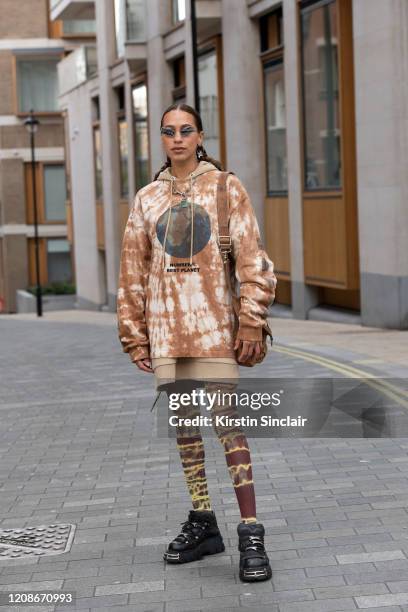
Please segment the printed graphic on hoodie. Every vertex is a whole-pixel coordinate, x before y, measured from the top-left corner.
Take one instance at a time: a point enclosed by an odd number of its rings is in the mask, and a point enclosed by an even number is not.
[[[168,167],[159,174],[158,178],[138,191],[123,236],[117,297],[118,330],[123,349],[135,361],[146,358],[173,357],[235,357],[234,344],[234,313],[218,243],[217,186],[220,172],[212,163],[202,160],[186,180],[176,179]],[[258,224],[247,191],[237,176],[229,175],[227,181],[229,224],[236,278],[240,289],[240,309],[238,338],[251,341],[261,341],[269,305],[274,302],[276,282],[273,263],[261,244]],[[193,273],[183,274],[181,270],[188,270]]]
[[[207,244],[211,236],[211,223],[210,218],[206,211],[202,206],[193,204],[195,203],[184,199],[182,201],[169,209],[162,214],[157,222],[156,229],[157,238],[163,246],[165,252],[172,256],[179,258],[189,258],[202,250]],[[171,261],[166,271],[171,272],[197,272],[200,268],[193,262],[189,263],[177,262]]]

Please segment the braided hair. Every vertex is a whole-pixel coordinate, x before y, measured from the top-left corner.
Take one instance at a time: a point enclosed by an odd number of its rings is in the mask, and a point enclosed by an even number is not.
[[[197,129],[199,132],[203,131],[202,120],[198,112],[192,106],[182,103],[178,103],[176,102],[169,106],[164,112],[161,119],[161,128],[163,125],[163,120],[165,115],[172,110],[181,110],[191,114],[194,118]],[[223,170],[221,162],[210,157],[203,146],[197,146],[196,154],[198,161],[206,161],[212,163],[218,170]],[[166,161],[154,176],[154,181],[158,178],[159,174],[167,168],[171,166],[171,161],[168,155]]]

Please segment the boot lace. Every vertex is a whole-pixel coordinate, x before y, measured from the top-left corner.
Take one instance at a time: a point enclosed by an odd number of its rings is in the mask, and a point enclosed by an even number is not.
[[[251,535],[246,538],[244,543],[243,544],[243,551],[252,550],[259,552],[264,552],[264,543],[261,537],[252,535]]]
[[[206,524],[194,521],[187,520],[181,523],[182,527],[182,531],[177,537],[178,540],[182,539],[186,542],[193,538],[197,540],[201,534],[197,534],[197,529],[201,529],[201,532],[205,530]]]

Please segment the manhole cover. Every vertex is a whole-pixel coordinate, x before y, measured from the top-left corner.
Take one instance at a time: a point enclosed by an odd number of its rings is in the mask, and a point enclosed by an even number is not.
[[[60,554],[70,551],[75,531],[75,525],[71,524],[53,524],[51,525],[42,525],[34,527],[0,529],[0,560],[6,558],[18,558]]]

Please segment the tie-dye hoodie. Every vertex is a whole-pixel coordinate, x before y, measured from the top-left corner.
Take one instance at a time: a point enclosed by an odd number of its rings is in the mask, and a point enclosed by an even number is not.
[[[233,331],[234,317],[231,298],[226,282],[223,264],[217,241],[218,225],[216,193],[220,171],[210,162],[201,161],[187,179],[176,179],[168,168],[160,173],[158,178],[137,192],[127,223],[123,237],[117,298],[118,331],[124,352],[128,352],[133,362],[144,358],[173,357],[235,357]],[[236,175],[228,175],[227,188],[230,217],[229,226],[241,301],[238,336],[243,340],[260,341],[268,307],[274,300],[277,281],[273,271],[274,267],[261,243],[258,224],[247,192]],[[187,192],[186,199],[175,191]]]

